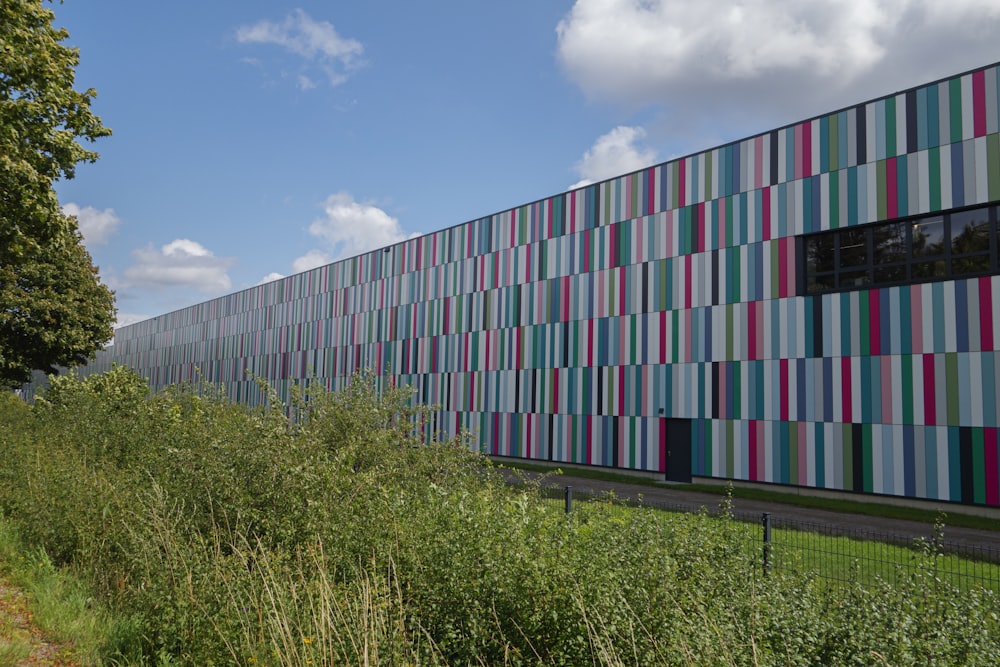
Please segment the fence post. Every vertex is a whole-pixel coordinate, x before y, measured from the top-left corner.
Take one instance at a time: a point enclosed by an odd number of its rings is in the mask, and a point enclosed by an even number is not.
[[[565,486],[565,513],[569,515],[572,511],[572,503],[573,499],[572,492],[573,486]]]
[[[765,576],[768,572],[770,567],[771,536],[771,514],[768,512],[764,512],[762,516],[763,531],[764,535],[763,554],[763,569]]]

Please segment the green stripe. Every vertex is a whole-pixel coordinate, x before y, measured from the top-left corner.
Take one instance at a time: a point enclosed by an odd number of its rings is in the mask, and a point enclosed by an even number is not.
[[[726,466],[724,476],[730,478],[735,477],[735,467],[734,463],[735,457],[734,453],[735,449],[734,440],[734,422],[731,420],[723,422],[725,432],[726,454]]]
[[[986,503],[985,492],[985,454],[984,431],[982,428],[972,428],[972,456],[973,478],[973,499],[976,504],[983,505]]]
[[[987,135],[987,164],[988,186],[988,198],[992,201],[1000,199],[1000,135],[996,134]]]
[[[941,210],[942,205],[941,196],[941,183],[942,179],[940,157],[940,148],[936,146],[928,150],[928,176],[930,211],[936,211]]]

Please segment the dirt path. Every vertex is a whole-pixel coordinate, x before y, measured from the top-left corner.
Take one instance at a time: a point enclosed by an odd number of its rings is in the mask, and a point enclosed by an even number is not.
[[[0,581],[0,667],[74,667],[79,664],[68,657],[72,651],[72,645],[55,643],[46,639],[41,631],[34,625],[26,594],[21,590]]]

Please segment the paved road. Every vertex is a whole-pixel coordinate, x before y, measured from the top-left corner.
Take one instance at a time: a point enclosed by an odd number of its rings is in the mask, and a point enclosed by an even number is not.
[[[877,532],[906,542],[918,537],[933,537],[933,526],[922,522],[844,513],[766,501],[733,498],[733,511],[738,514],[760,515],[769,511],[776,526],[782,520],[819,524],[833,526],[842,531],[858,530]],[[576,493],[597,495],[612,491],[619,497],[636,498],[641,495],[645,503],[679,506],[692,509],[703,507],[714,509],[719,506],[722,495],[680,489],[675,486],[666,487],[603,481],[563,474],[549,478],[543,485],[560,488],[571,485]],[[944,541],[967,547],[993,549],[1000,556],[1000,532],[968,528],[946,526],[944,530]]]

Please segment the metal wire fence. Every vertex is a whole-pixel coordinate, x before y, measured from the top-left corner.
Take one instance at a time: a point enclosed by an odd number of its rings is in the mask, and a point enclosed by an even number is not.
[[[746,529],[733,533],[746,541],[745,547],[765,574],[772,572],[790,572],[823,578],[834,585],[881,580],[893,583],[918,574],[966,590],[973,587],[982,587],[1000,594],[1000,549],[986,546],[964,544],[943,539],[945,527],[928,525],[926,533],[922,535],[895,533],[783,517],[776,513],[735,512],[725,507],[710,508],[679,503],[650,502],[616,497],[600,497],[603,502],[609,502],[625,511],[640,506],[673,513],[708,513],[742,523]],[[574,494],[572,487],[546,490],[550,502],[560,504],[566,513],[574,511],[575,504],[593,501],[593,497]]]

